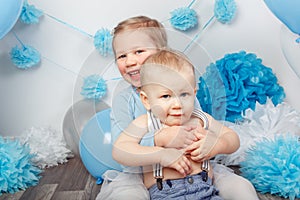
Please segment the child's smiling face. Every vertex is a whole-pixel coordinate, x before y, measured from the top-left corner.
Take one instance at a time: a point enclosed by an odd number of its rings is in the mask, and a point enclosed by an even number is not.
[[[113,42],[116,60],[116,63],[120,72],[124,79],[132,85],[136,87],[141,87],[140,78],[140,70],[141,66],[148,57],[153,54],[157,52],[157,48],[153,41],[146,33],[140,30],[136,30],[134,31],[130,30],[121,33],[117,33],[119,34],[115,36],[114,44]]]

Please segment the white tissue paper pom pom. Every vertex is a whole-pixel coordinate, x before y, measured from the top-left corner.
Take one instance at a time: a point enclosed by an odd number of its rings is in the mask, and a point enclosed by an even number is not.
[[[256,103],[256,107],[255,111],[247,109],[244,116],[245,120],[242,124],[236,124],[229,122],[225,122],[225,125],[237,132],[239,136],[240,140],[240,148],[235,152],[231,154],[227,155],[220,154],[215,157],[215,159],[226,165],[238,165],[245,160],[245,153],[249,148],[257,143],[266,139],[273,140],[276,135],[281,134],[289,134],[300,135],[300,113],[291,106],[284,102],[275,106],[269,98],[266,104],[262,105],[263,104]]]
[[[63,134],[51,128],[37,127],[33,127],[24,131],[20,137],[20,141],[23,143],[27,143],[31,149],[31,153],[36,154],[32,161],[35,165],[42,169],[47,167],[57,166],[58,164],[62,164],[68,162],[67,158],[73,157],[71,150],[67,149],[65,141],[63,137]]]

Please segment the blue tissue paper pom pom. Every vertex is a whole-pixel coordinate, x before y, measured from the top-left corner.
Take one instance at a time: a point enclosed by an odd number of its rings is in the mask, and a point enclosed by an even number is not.
[[[21,11],[20,17],[21,21],[27,24],[35,24],[39,22],[39,18],[43,15],[43,12],[35,7],[34,5],[29,5],[26,0],[22,8],[22,13]]]
[[[101,76],[97,75],[90,75],[84,79],[84,84],[83,84],[81,93],[85,98],[89,99],[98,100],[105,96],[107,91],[107,87],[106,82]]]
[[[300,137],[294,135],[289,134],[285,135],[279,135],[275,136],[274,140],[270,140],[266,139],[259,142],[253,147],[246,152],[245,161],[241,162],[241,175],[250,180],[258,191],[262,193],[269,193],[291,199],[300,198]]]
[[[176,29],[180,30],[185,31],[191,28],[192,28],[198,24],[198,21],[197,14],[194,10],[187,7],[183,7],[181,8],[175,9],[175,10],[171,12],[171,17],[170,22],[172,26]]]
[[[0,136],[0,197],[2,193],[14,193],[32,186],[37,185],[40,178],[39,174],[42,172],[41,170],[32,164],[31,159],[35,156],[32,154],[30,154],[30,150],[28,145],[21,145],[19,141],[15,140],[4,139],[4,138]]]
[[[206,68],[206,72],[199,78],[199,89],[197,93],[197,97],[203,110],[219,120],[226,120],[232,122],[239,121],[243,119],[241,115],[248,108],[255,110],[256,101],[264,105],[269,97],[275,106],[283,101],[285,97],[284,89],[278,84],[278,80],[273,73],[271,68],[267,67],[262,64],[262,60],[252,53],[247,53],[244,51],[237,53],[227,54],[221,59],[211,64]]]
[[[40,54],[37,50],[32,47],[27,45],[24,45],[20,48],[17,47],[19,46],[14,47],[11,51],[10,53],[10,57],[12,61],[18,68],[23,69],[27,69],[32,67],[36,65],[40,62]]]
[[[112,55],[113,54],[112,45],[112,38],[113,38],[109,30],[107,29],[101,28],[103,29],[98,30],[95,35],[94,38],[94,45],[98,51],[99,51],[102,56]]]
[[[234,18],[236,11],[236,4],[234,0],[217,0],[215,1],[214,10],[214,15],[217,19],[219,22],[224,23],[222,24],[228,23]]]

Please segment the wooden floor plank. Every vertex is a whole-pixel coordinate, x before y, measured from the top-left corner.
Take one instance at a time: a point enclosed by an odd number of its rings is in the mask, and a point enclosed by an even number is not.
[[[101,187],[101,185],[97,185],[96,182],[95,178],[93,178],[90,174],[88,180],[86,184],[85,191],[90,198],[91,199],[95,199],[97,195],[100,191]]]
[[[76,157],[73,158],[69,159],[67,163],[61,164],[57,166],[46,169],[42,174],[41,173],[42,177],[40,180],[39,184],[58,184],[58,186],[57,190],[60,191],[69,191],[84,190],[86,183],[89,174],[82,163],[80,158]]]
[[[21,191],[13,194],[7,193],[0,196],[0,200],[19,200],[21,196],[22,196],[25,191]]]
[[[60,183],[58,188],[56,189],[59,191],[69,191],[84,190],[89,174],[85,168],[81,160],[77,158],[75,160],[74,158],[69,160],[69,164],[67,164],[64,168],[64,173],[60,178]]]
[[[262,200],[285,200],[287,199],[277,196],[276,196],[269,194],[264,194],[258,193],[259,199]]]
[[[59,191],[58,193],[57,191],[53,197],[54,200],[89,200],[89,198],[86,194],[85,191]]]
[[[24,193],[19,200],[51,200],[58,186],[58,184],[42,184],[44,185],[39,185],[33,188],[32,189],[31,191],[27,190]]]

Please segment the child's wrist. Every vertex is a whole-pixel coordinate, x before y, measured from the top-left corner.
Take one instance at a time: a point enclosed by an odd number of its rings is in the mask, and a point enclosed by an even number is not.
[[[157,132],[154,137],[155,146],[164,147],[165,146],[164,141],[162,135],[163,134],[161,134],[158,132]]]

